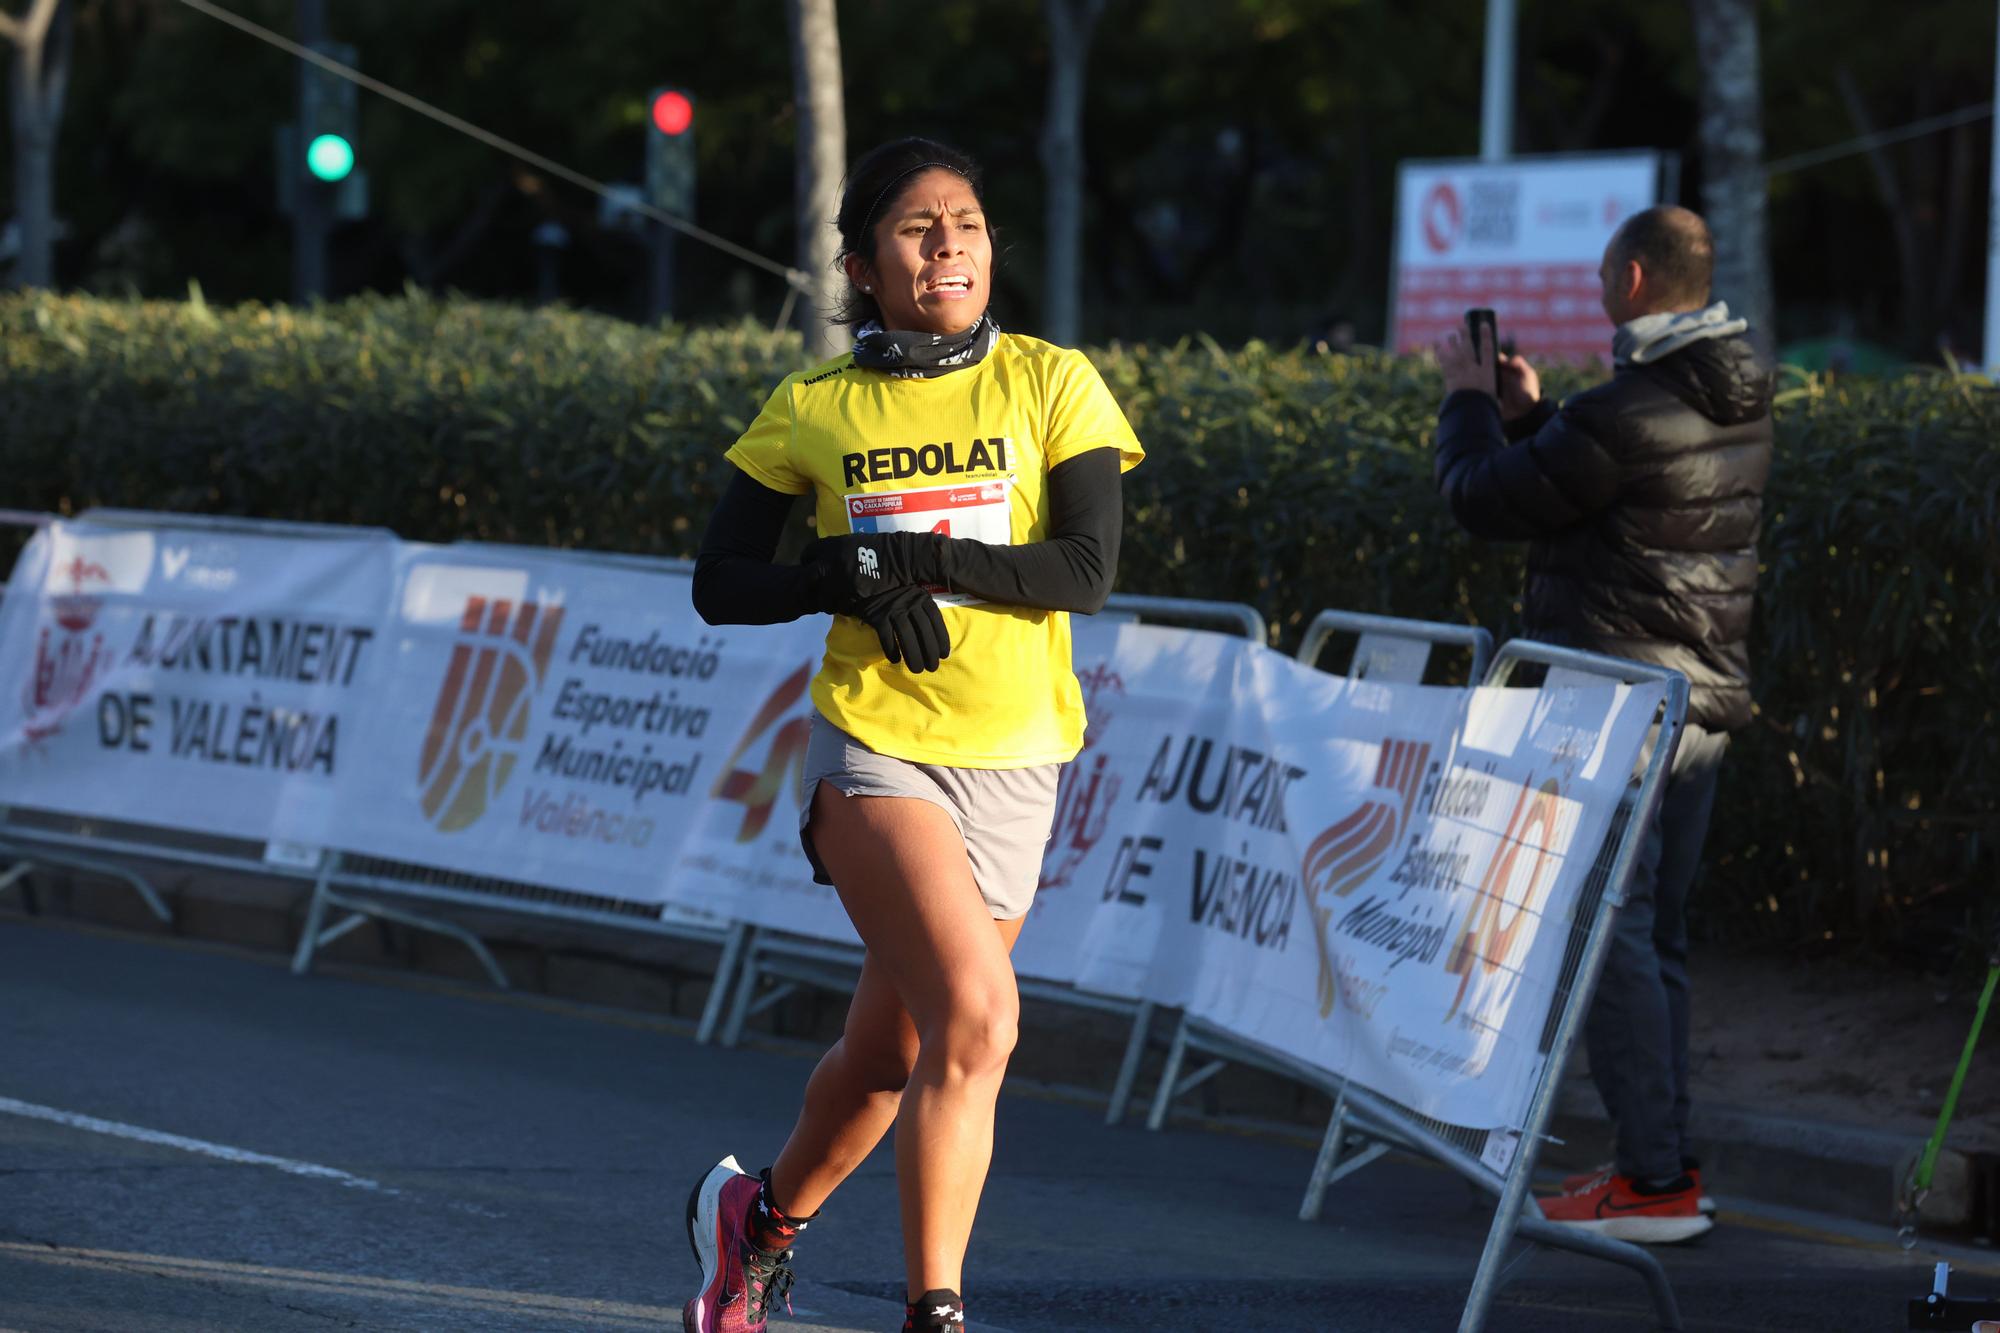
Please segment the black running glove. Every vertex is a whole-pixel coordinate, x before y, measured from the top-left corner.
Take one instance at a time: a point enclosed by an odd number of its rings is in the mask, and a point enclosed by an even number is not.
[[[912,672],[935,671],[950,652],[949,636],[941,613],[915,568],[926,548],[939,540],[929,534],[893,532],[877,534],[853,534],[816,540],[802,552],[801,567],[806,573],[807,600],[816,610],[855,617],[874,629],[887,660],[905,665]]]
[[[919,585],[904,583],[857,601],[851,611],[845,611],[873,628],[890,663],[900,662],[911,672],[935,671],[950,652],[950,643],[944,620],[931,594]]]
[[[924,557],[941,539],[926,533],[888,532],[822,538],[809,544],[801,555],[801,564],[807,569],[813,596],[823,611],[853,615],[863,602],[897,587],[935,581],[936,559]],[[933,567],[928,571],[919,568],[926,563]]]

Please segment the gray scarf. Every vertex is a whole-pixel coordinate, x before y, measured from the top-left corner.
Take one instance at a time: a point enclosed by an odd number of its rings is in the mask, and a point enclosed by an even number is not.
[[[884,329],[879,321],[869,320],[854,331],[853,364],[900,378],[930,378],[979,363],[996,345],[1000,330],[990,314],[985,314],[973,325],[959,333],[939,334]]]
[[[1738,335],[1749,329],[1747,319],[1730,317],[1726,302],[1718,302],[1698,311],[1648,314],[1624,323],[1615,330],[1613,342],[1614,363],[1620,366],[1649,364],[1699,341]]]

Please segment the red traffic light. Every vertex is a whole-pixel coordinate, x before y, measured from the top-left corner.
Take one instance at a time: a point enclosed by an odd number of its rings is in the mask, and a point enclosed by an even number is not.
[[[692,102],[686,95],[678,91],[668,90],[660,93],[654,98],[651,108],[651,121],[660,132],[670,136],[677,136],[687,131],[691,124],[693,116]]]

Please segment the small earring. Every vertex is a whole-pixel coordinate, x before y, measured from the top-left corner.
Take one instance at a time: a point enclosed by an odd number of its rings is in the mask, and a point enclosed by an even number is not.
[[[872,287],[864,284],[861,289],[865,293],[872,293]]]

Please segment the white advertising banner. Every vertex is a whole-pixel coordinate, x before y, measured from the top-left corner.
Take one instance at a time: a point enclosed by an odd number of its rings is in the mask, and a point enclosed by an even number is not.
[[[323,844],[335,835],[336,794],[367,775],[365,722],[387,670],[381,624],[396,546],[386,534],[289,538],[173,528],[142,529],[56,522],[36,535],[17,561],[0,617],[0,803],[248,839]]]
[[[677,896],[699,908],[779,930],[842,943],[860,942],[831,886],[816,883],[800,842],[800,785],[807,743],[816,713],[808,688],[821,663],[828,620],[814,615],[793,624],[731,631],[732,642],[754,647],[771,664],[744,693],[719,734],[713,776],[702,801],[690,810],[691,822],[676,863],[670,869]]]
[[[1601,306],[1598,271],[1604,248],[1625,218],[1657,202],[1662,159],[1654,152],[1519,158],[1508,161],[1406,161],[1399,164],[1392,306],[1393,345],[1398,352],[1423,350],[1462,325],[1467,308],[1494,308],[1500,335],[1531,359],[1608,360],[1612,327]]]
[[[1421,687],[1326,680],[1297,679],[1265,699],[1261,711],[1274,735],[1301,738],[1277,749],[1290,762],[1331,779],[1294,785],[1287,810],[1300,903],[1290,947],[1270,948],[1246,931],[1203,931],[1188,1009],[1230,1031],[1352,1078],[1423,1113],[1456,1124],[1485,1128],[1519,1124],[1539,1070],[1539,1044],[1579,896],[1665,691],[1658,686],[1583,685],[1459,692],[1456,706],[1416,697]]]
[[[1033,908],[1013,956],[1020,974],[1067,982],[1119,998],[1164,998],[1170,986],[1150,984],[1156,972],[1172,966],[1162,953],[1162,928],[1175,914],[1161,904],[1184,901],[1182,872],[1168,868],[1168,846],[1184,823],[1180,783],[1169,784],[1156,769],[1180,756],[1184,737],[1225,732],[1235,696],[1256,658],[1275,655],[1243,638],[1156,626],[1079,619],[1073,622],[1073,663],[1084,692],[1089,722],[1084,751],[1062,771],[1051,835]],[[1246,759],[1208,747],[1196,756],[1206,782]]]
[[[347,846],[387,857],[664,907],[684,896],[670,869],[750,713],[798,666],[790,647],[801,636],[762,629],[711,629],[694,616],[686,576],[538,552],[406,546],[400,554],[387,635],[398,678],[375,710],[374,780],[347,794]]]
[[[1541,1032],[1576,897],[1635,764],[1662,692],[1603,684],[1479,691],[1334,678],[1243,639],[1127,624],[1078,628],[1076,662],[1092,715],[1087,749],[1065,773],[1040,893],[1016,955],[1022,973],[1074,981],[1088,991],[1180,1007],[1237,1035],[1356,1079],[1427,1114],[1480,1128],[1515,1123],[1531,1095]]]

